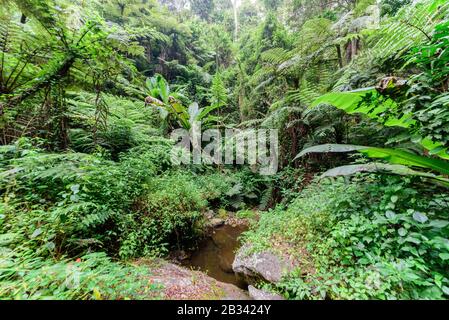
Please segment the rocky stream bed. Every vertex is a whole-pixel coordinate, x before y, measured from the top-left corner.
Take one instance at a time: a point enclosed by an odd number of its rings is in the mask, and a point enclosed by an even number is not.
[[[159,284],[163,286],[162,299],[188,300],[285,300],[282,296],[261,290],[255,287],[262,282],[276,284],[286,272],[292,271],[295,267],[295,263],[284,256],[270,252],[249,253],[251,244],[240,245],[239,236],[248,229],[248,221],[234,218],[223,219],[213,218],[209,219],[210,233],[199,245],[196,251],[188,253],[184,252],[177,252],[169,261],[161,260],[141,261],[149,266],[151,273],[150,281],[154,284]]]

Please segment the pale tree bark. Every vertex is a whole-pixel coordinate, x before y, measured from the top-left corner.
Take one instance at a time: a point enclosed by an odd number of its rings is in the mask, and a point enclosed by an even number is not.
[[[237,41],[239,32],[239,28],[238,11],[238,0],[231,0],[232,6],[233,6],[234,20],[234,41]]]

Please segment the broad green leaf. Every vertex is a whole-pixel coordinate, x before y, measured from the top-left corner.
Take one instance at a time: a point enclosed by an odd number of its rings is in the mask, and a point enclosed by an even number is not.
[[[449,175],[449,163],[439,159],[430,158],[418,155],[405,151],[397,149],[382,148],[361,146],[349,145],[328,144],[326,145],[321,145],[308,148],[302,151],[295,159],[296,159],[310,153],[346,152],[357,151],[371,158],[376,158],[383,159],[391,163],[415,167],[419,167],[435,171],[445,175]]]
[[[161,76],[158,80],[159,94],[164,103],[168,103],[169,102],[170,92],[170,88],[168,82],[162,77]]]
[[[367,147],[353,145],[333,144],[326,144],[324,145],[320,145],[307,148],[297,155],[294,160],[298,159],[310,153],[343,153],[361,150],[362,149],[369,148]]]
[[[406,240],[408,242],[410,242],[418,245],[422,243],[421,242],[419,239],[412,237],[407,237]]]
[[[349,113],[353,113],[356,108],[357,108],[358,104],[362,101],[364,96],[369,93],[375,93],[377,89],[373,88],[368,88],[359,90],[347,92],[331,92],[324,95],[316,99],[310,106],[311,109],[321,104],[328,104]]]
[[[401,165],[393,165],[382,163],[371,163],[367,164],[359,164],[343,166],[334,168],[329,170],[322,174],[321,179],[326,178],[330,178],[342,176],[350,176],[359,173],[363,172],[370,173],[377,173],[381,172],[390,173],[398,175],[409,176],[419,176],[430,179],[437,180],[449,186],[449,179],[444,178],[431,173],[422,172],[410,169],[411,168]],[[397,196],[392,196],[392,201],[394,204],[397,200]]]
[[[442,260],[447,261],[445,260],[449,260],[449,253],[443,253],[439,254],[439,256]]]
[[[35,230],[30,237],[32,239],[36,238],[37,237],[43,233],[41,232],[43,232],[41,228],[39,228]]]
[[[388,219],[394,219],[396,218],[396,214],[393,212],[394,211],[388,210],[385,215]]]
[[[168,117],[169,113],[166,109],[162,107],[158,107],[158,108],[160,115],[161,119],[165,120]]]
[[[444,228],[449,225],[449,221],[443,220],[433,220],[428,224],[432,227],[441,229]]]
[[[47,242],[45,246],[48,248],[46,249],[49,249],[51,251],[55,249],[55,243],[53,242],[48,242],[48,244]]]
[[[398,234],[402,237],[406,236],[407,234],[407,230],[403,228],[401,228],[398,230]]]
[[[418,155],[405,151],[397,149],[377,148],[367,148],[358,150],[369,157],[374,158],[380,158],[386,160],[391,163],[400,164],[425,168],[436,171],[442,174],[449,175],[449,163],[441,160],[437,159],[430,158]]]
[[[447,152],[447,148],[443,147],[444,146],[440,143],[436,143],[431,140],[431,139],[426,138],[419,141],[418,141],[425,149],[429,150],[429,154],[434,155],[432,154],[439,156],[439,157],[444,159],[449,160],[449,155]]]
[[[73,193],[75,194],[79,193],[80,185],[78,184],[74,185],[73,184],[70,188]]]
[[[145,83],[147,88],[151,90],[153,87],[152,82],[150,78],[147,78]]]
[[[413,219],[418,222],[423,223],[424,223],[428,221],[428,217],[424,214],[420,212],[414,212],[413,215]]]
[[[363,114],[375,120],[379,118],[379,114],[389,109],[393,109],[396,107],[396,103],[391,100],[387,100],[387,101],[375,106],[365,106],[359,107],[360,103],[367,94],[371,94],[376,92],[375,88],[370,87],[347,92],[332,92],[324,95],[315,100],[309,108],[313,108],[321,104],[328,104],[333,106],[350,114],[359,113]],[[420,137],[418,143],[431,152],[441,158],[449,160],[449,155],[446,148],[439,142],[435,142],[427,138]],[[407,128],[417,122],[412,119],[412,114],[406,114],[399,119],[392,117],[381,122],[386,126],[395,126]]]

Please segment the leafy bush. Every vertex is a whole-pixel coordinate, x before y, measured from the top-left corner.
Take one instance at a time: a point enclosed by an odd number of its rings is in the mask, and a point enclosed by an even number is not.
[[[2,169],[0,189],[2,197],[0,204],[0,274],[0,296],[4,298],[27,299],[84,299],[95,298],[119,299],[140,297],[155,292],[141,277],[145,272],[134,267],[129,267],[113,262],[103,254],[89,254],[93,251],[105,251],[111,255],[117,254],[126,259],[135,257],[164,255],[173,246],[182,246],[193,243],[196,238],[202,235],[202,213],[208,205],[207,200],[219,195],[207,195],[206,191],[211,185],[203,184],[203,190],[190,172],[170,171],[169,144],[158,143],[132,149],[120,157],[118,162],[108,161],[98,156],[76,153],[50,154],[34,146],[34,141],[23,139],[13,145],[0,147],[0,161]],[[74,267],[81,284],[74,289],[66,284]],[[69,262],[66,257],[81,257],[81,263]],[[132,278],[132,282],[123,281]]]
[[[178,248],[198,238],[201,234],[202,211],[207,207],[207,202],[201,195],[201,190],[195,182],[191,174],[180,172],[177,172],[156,178],[152,182],[148,192],[136,203],[138,210],[129,213],[121,220],[119,229],[122,236],[122,244],[120,248],[120,256],[124,258],[166,254],[170,248],[170,244],[176,244]]]
[[[179,169],[170,171],[163,175],[153,178],[148,188],[148,192],[135,203],[135,209],[124,215],[120,223],[119,231],[121,238],[120,257],[126,258],[150,255],[164,255],[173,247],[178,249],[196,246],[196,240],[204,234],[204,212],[209,208],[228,208],[233,209],[244,207],[249,199],[257,198],[257,176],[246,171],[221,173],[217,172],[207,172],[203,175]]]
[[[70,251],[83,251],[87,248],[101,247],[113,252],[118,238],[116,227],[124,215],[131,211],[136,200],[147,192],[152,176],[168,168],[168,146],[156,145],[141,154],[137,149],[122,157],[119,163],[108,161],[96,156],[76,153],[50,154],[29,146],[22,141],[14,146],[2,147],[3,165],[4,170],[0,186],[4,201],[2,207],[5,218],[2,227],[4,232],[17,235],[22,243],[29,240],[32,247],[47,248],[52,254],[57,256]]]
[[[200,175],[189,171],[171,169],[170,154],[171,144],[161,142],[134,148],[121,155],[118,162],[108,161],[99,156],[76,153],[50,154],[34,146],[32,141],[23,139],[12,146],[3,146],[0,151],[3,172],[0,187],[3,197],[1,205],[2,222],[0,231],[15,241],[10,246],[19,245],[36,251],[39,256],[61,257],[66,254],[75,255],[91,250],[101,249],[126,259],[135,257],[164,255],[173,247],[179,248],[193,246],[196,239],[202,235],[203,212],[210,206],[216,208],[241,207],[247,199],[256,198],[260,182],[258,177],[247,170],[226,175],[216,172],[209,172]]]
[[[301,262],[301,269],[287,277],[277,288],[294,299],[446,299],[449,294],[449,281],[447,263],[449,258],[448,225],[447,212],[448,206],[447,193],[434,187],[424,186],[409,178],[374,176],[347,185],[340,182],[315,184],[311,185],[286,209],[279,208],[261,216],[258,228],[246,234],[247,241],[253,243],[256,250],[269,249],[274,238],[280,238],[289,243]]]

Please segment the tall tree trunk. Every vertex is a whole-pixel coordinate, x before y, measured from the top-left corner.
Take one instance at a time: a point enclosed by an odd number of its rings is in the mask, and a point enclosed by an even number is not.
[[[125,10],[126,4],[122,3],[117,4],[119,5],[120,15],[120,16],[123,20]]]
[[[344,67],[343,66],[343,60],[342,56],[341,47],[339,44],[336,45],[338,60],[340,68]]]
[[[239,26],[238,13],[238,9],[237,0],[231,0],[232,6],[233,6],[234,20],[234,41],[237,41],[239,32]]]

